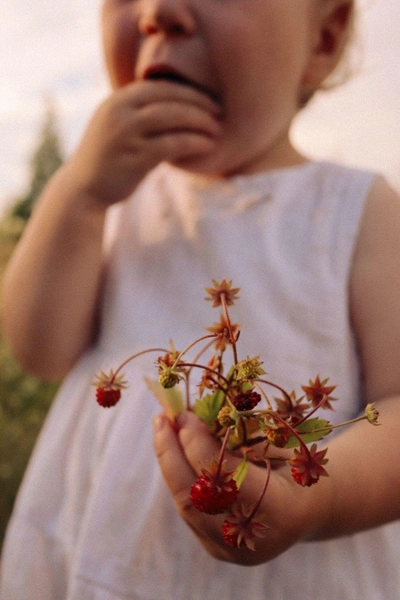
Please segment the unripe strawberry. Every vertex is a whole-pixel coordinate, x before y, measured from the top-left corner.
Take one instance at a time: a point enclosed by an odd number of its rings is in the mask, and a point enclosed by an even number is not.
[[[283,448],[288,443],[290,436],[290,430],[285,425],[281,424],[273,428],[269,428],[266,433],[267,438],[269,442],[270,442],[274,445],[279,448]]]
[[[170,368],[169,367],[165,367],[160,370],[158,380],[162,387],[167,388],[171,388],[178,384],[180,379],[179,375]]]

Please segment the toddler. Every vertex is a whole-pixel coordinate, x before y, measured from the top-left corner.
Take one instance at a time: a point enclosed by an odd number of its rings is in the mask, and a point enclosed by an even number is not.
[[[17,357],[27,370],[45,378],[66,377],[36,446],[10,522],[2,556],[0,600],[204,600],[289,600],[397,600],[400,588],[399,548],[400,484],[400,322],[398,317],[400,228],[400,200],[382,177],[374,173],[307,159],[291,144],[290,129],[294,116],[335,70],[347,44],[354,11],[353,0],[105,0],[103,11],[104,51],[113,91],[95,113],[73,155],[48,184],[6,273],[3,292],[4,329]],[[243,328],[238,344],[241,357],[260,355],[269,378],[292,391],[319,373],[337,387],[333,423],[357,416],[368,402],[377,402],[381,427],[356,423],[329,439],[327,477],[308,489],[297,485],[285,468],[274,470],[260,509],[270,529],[253,550],[226,546],[221,536],[221,520],[194,510],[189,498],[191,484],[216,450],[214,438],[192,412],[183,412],[172,427],[143,381],[153,367],[151,358],[142,356],[124,369],[129,385],[117,407],[105,410],[96,405],[91,380],[100,369],[110,371],[133,352],[173,341],[181,350],[210,324],[210,304],[203,302],[203,287],[227,277],[242,291],[231,317]],[[266,470],[252,463],[240,494],[250,503],[259,496]]]

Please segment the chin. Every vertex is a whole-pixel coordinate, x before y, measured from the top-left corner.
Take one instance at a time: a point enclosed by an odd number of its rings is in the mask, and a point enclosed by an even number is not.
[[[214,178],[219,177],[223,177],[224,173],[223,169],[219,169],[215,158],[207,157],[200,157],[196,156],[198,157],[186,158],[181,160],[171,161],[168,162],[173,166],[194,174],[201,175]]]

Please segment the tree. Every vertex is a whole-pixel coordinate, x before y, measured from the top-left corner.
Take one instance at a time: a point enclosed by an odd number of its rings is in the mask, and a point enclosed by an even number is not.
[[[56,123],[56,113],[54,105],[51,101],[47,101],[47,105],[44,122],[41,129],[39,142],[37,147],[33,154],[31,161],[31,180],[30,187],[26,194],[16,200],[11,212],[13,216],[22,218],[25,222],[29,219],[37,199],[41,193],[48,180],[61,165],[64,159]]]

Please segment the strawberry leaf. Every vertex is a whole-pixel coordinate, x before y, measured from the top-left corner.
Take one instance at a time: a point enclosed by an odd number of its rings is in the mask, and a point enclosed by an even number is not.
[[[225,397],[224,393],[220,390],[213,393],[205,395],[203,398],[197,400],[195,404],[193,409],[195,413],[202,421],[206,423],[208,427],[212,430],[214,429],[214,425],[217,418],[219,412],[222,407]]]
[[[233,473],[232,477],[235,481],[238,489],[240,489],[241,486],[246,476],[248,469],[248,462],[245,457],[239,464]]]
[[[305,421],[295,427],[296,432],[300,435],[305,444],[318,441],[322,439],[332,431],[329,421],[317,418],[313,418]],[[288,449],[300,446],[300,444],[297,438],[292,434],[284,448]]]
[[[164,410],[167,416],[172,420],[182,412],[185,410],[185,401],[181,390],[178,385],[171,388],[164,388],[159,382],[146,377],[145,376],[145,381],[150,391],[152,392],[159,402]]]

